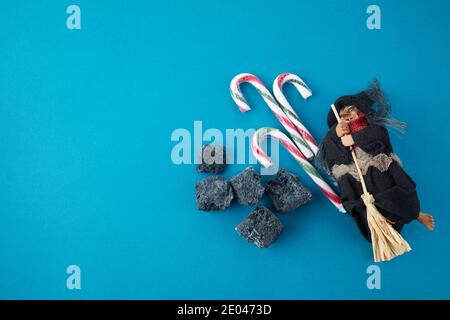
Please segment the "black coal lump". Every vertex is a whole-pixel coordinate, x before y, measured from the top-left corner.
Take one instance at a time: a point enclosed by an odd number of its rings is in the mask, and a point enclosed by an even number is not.
[[[247,167],[245,170],[231,178],[230,181],[234,191],[234,194],[239,203],[250,206],[255,205],[262,197],[264,193],[264,187],[261,183],[261,176],[251,167]]]
[[[197,171],[207,173],[219,173],[224,171],[226,163],[226,152],[224,147],[220,145],[212,144],[206,144],[202,146],[201,153],[199,157],[199,162],[197,166]]]
[[[196,183],[195,187],[196,195],[196,200],[198,209],[204,211],[224,210],[225,208],[229,207],[234,197],[231,185],[225,178],[218,176],[211,176],[200,181]]]
[[[312,196],[311,192],[300,182],[297,176],[284,169],[280,169],[277,174],[275,179],[268,181],[265,187],[267,193],[271,199],[277,211],[288,212],[293,210],[306,203],[311,200]]]
[[[259,205],[249,214],[247,218],[238,225],[235,229],[239,235],[261,248],[266,248],[275,241],[283,230],[283,226],[279,219],[268,209]]]

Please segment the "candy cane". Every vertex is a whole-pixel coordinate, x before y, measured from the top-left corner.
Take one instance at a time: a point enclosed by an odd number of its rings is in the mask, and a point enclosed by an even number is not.
[[[292,83],[296,88],[304,99],[308,98],[312,95],[312,91],[310,89],[301,78],[294,74],[290,73],[282,73],[274,80],[273,87],[274,96],[282,107],[286,114],[294,124],[297,128],[304,140],[315,155],[318,153],[318,144],[316,141],[307,129],[301,122],[297,114],[284,95],[282,89],[284,84],[288,83]]]
[[[272,161],[259,145],[266,136],[271,136],[279,140],[288,150],[325,195],[338,209],[341,212],[346,212],[339,197],[320,175],[314,167],[310,164],[306,158],[291,140],[283,133],[280,130],[272,128],[265,127],[256,131],[252,139],[251,149],[256,159],[265,167],[269,167],[272,165]]]
[[[230,84],[230,92],[233,99],[239,108],[241,112],[247,112],[251,109],[243,95],[240,89],[240,85],[245,82],[252,84],[257,89],[259,93],[281,123],[291,136],[295,143],[301,151],[308,159],[312,158],[314,154],[309,147],[303,138],[297,127],[286,113],[290,110],[283,110],[283,109],[258,77],[248,73],[242,73],[233,78]]]

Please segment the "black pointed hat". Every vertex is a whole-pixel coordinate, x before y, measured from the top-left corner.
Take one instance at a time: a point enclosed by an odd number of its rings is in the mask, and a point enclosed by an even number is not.
[[[348,95],[342,96],[336,100],[334,104],[338,112],[347,106],[353,105],[357,107],[360,111],[366,114],[370,111],[372,106],[374,102],[371,98],[367,90],[366,90],[354,95]],[[328,127],[330,128],[334,125],[337,124],[337,120],[332,110],[330,109],[327,120]]]

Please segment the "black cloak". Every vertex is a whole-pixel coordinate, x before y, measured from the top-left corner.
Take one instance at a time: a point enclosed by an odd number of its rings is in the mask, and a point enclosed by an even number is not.
[[[374,102],[366,91],[353,96],[345,96],[338,99],[335,104],[338,111],[347,105],[354,105],[367,116],[368,124],[365,128],[351,134],[355,143],[354,148],[363,171],[363,175],[368,191],[375,197],[375,204],[381,214],[392,223],[395,229],[400,232],[404,224],[416,219],[419,215],[420,209],[420,203],[416,191],[416,184],[412,179],[403,169],[400,161],[394,153],[387,130],[384,126],[372,121],[373,117],[371,106]],[[320,156],[326,169],[333,174],[337,181],[343,203],[346,210],[354,219],[359,229],[365,238],[370,241],[370,231],[368,226],[365,206],[361,198],[363,191],[353,161],[349,148],[344,146],[336,133],[337,122],[329,114],[328,121],[330,129],[320,145]]]

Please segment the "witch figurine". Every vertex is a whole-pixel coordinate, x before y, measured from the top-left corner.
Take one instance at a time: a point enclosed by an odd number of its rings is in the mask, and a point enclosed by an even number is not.
[[[434,229],[435,223],[432,216],[421,211],[415,183],[411,177],[406,173],[398,156],[394,153],[388,133],[387,127],[392,127],[403,131],[405,124],[391,117],[391,108],[384,95],[378,81],[374,80],[368,89],[357,94],[342,96],[334,104],[336,113],[330,110],[327,121],[329,129],[320,146],[318,157],[319,164],[336,179],[345,209],[354,219],[361,233],[368,241],[372,241],[368,220],[366,207],[361,196],[363,192],[362,186],[352,153],[356,156],[357,162],[368,192],[373,195],[375,206],[388,223],[399,233],[404,225],[414,220],[418,221],[431,231]],[[340,117],[340,123],[335,117]]]

